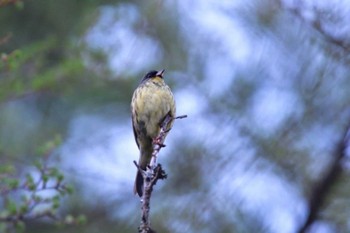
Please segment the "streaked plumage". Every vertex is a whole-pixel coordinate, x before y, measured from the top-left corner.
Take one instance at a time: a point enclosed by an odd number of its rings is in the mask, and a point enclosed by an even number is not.
[[[163,79],[163,74],[164,70],[160,71],[151,71],[145,75],[137,89],[134,91],[131,104],[132,116],[132,122],[135,139],[140,152],[139,165],[142,169],[146,169],[146,167],[150,162],[152,156],[153,148],[152,141],[158,136],[160,129],[160,124],[167,114],[170,114],[170,116],[175,117],[175,103],[173,95],[169,87],[165,83]],[[137,172],[134,189],[134,193],[142,197],[143,179],[141,174]],[[173,121],[167,126],[168,130],[172,127]]]

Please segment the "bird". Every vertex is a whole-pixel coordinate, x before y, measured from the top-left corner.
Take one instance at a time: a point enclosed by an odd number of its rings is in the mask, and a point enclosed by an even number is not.
[[[153,143],[159,134],[161,125],[165,118],[169,116],[171,119],[166,127],[166,134],[169,132],[174,122],[176,111],[176,107],[174,97],[172,92],[168,85],[165,82],[163,76],[165,70],[155,71],[157,70],[151,70],[145,75],[133,94],[131,102],[132,125],[136,143],[140,152],[138,165],[142,170],[146,170],[146,168],[149,164],[151,160],[153,151]],[[142,198],[143,192],[143,177],[140,171],[138,170],[136,175],[134,187],[134,195],[138,194]]]

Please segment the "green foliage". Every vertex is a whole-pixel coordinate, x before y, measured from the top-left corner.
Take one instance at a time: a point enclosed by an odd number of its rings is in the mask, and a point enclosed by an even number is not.
[[[22,54],[20,50],[14,50],[14,51],[8,54],[4,53],[1,54],[1,60],[0,67],[0,71],[3,70],[13,71],[17,69],[18,69],[19,64],[19,60]]]
[[[74,192],[73,185],[67,184],[67,175],[63,173],[59,167],[59,163],[51,163],[52,157],[55,151],[61,144],[67,117],[72,103],[82,106],[82,102],[93,102],[97,100],[113,99],[115,96],[127,98],[120,93],[113,91],[106,92],[106,87],[112,89],[111,81],[105,82],[111,76],[103,65],[96,74],[94,69],[86,67],[81,52],[81,47],[77,39],[94,20],[97,14],[84,14],[87,10],[96,12],[97,6],[108,1],[72,1],[68,0],[60,1],[12,1],[6,4],[0,0],[0,154],[0,204],[0,222],[0,232],[23,232],[26,228],[28,223],[32,224],[42,219],[61,226],[86,224],[87,218],[77,212],[65,214],[66,208],[62,206]],[[21,114],[11,113],[5,116],[7,107],[22,102],[26,106],[38,108],[41,113],[40,129],[36,130],[34,134],[26,135],[23,141],[19,140],[17,136],[22,130],[21,125],[32,127],[26,121],[32,114]],[[98,56],[100,64],[105,65],[104,55]],[[13,122],[13,128],[6,122],[7,118]],[[132,82],[128,81],[123,83],[129,88]],[[8,128],[4,135],[3,124]]]
[[[169,138],[176,138],[169,145],[165,161],[169,177],[165,185],[157,186],[156,198],[152,205],[154,225],[163,232],[267,232],[264,206],[250,201],[248,194],[239,194],[243,187],[249,189],[252,182],[270,174],[277,177],[280,185],[292,186],[298,199],[305,204],[309,199],[307,195],[315,180],[322,176],[331,156],[331,150],[347,117],[349,106],[348,50],[344,53],[313,26],[320,24],[319,29],[346,31],[334,26],[336,21],[327,25],[327,21],[339,18],[324,7],[323,12],[310,11],[316,20],[312,23],[282,6],[283,1],[255,0],[249,3],[216,5],[215,1],[195,1],[186,7],[182,3],[187,1],[43,0],[0,0],[0,202],[0,232],[63,232],[53,226],[79,225],[87,222],[85,214],[92,220],[81,232],[133,232],[138,222],[138,202],[131,199],[129,188],[124,189],[125,180],[112,186],[124,191],[107,196],[109,200],[97,201],[85,190],[81,180],[88,179],[90,183],[98,174],[91,172],[92,177],[68,172],[61,170],[59,161],[52,162],[61,144],[66,142],[77,115],[86,113],[104,117],[113,114],[113,120],[124,127],[129,120],[129,105],[132,91],[141,75],[120,74],[116,78],[109,69],[109,51],[92,49],[85,42],[85,34],[91,30],[102,10],[111,13],[102,30],[108,32],[119,26],[121,35],[128,36],[127,43],[136,44],[139,38],[151,38],[161,53],[159,60],[149,69],[164,67],[170,74],[169,82],[180,104],[185,97],[194,113],[189,119],[175,126]],[[348,233],[350,212],[343,208],[348,205],[349,181],[344,173],[344,179],[340,180],[329,199],[329,204],[321,214],[328,221],[339,226]],[[277,91],[278,95],[270,97],[278,100],[282,94],[288,93],[293,97],[281,106],[263,101],[268,93]],[[273,129],[265,126],[283,111],[288,115]],[[209,12],[206,22],[199,20],[199,10]],[[91,135],[83,135],[87,138],[75,146],[82,147],[84,142],[90,146]],[[124,45],[117,38],[113,43],[117,56],[119,47]],[[297,219],[306,213],[283,212]],[[123,60],[123,53],[119,58],[128,69],[137,69]],[[67,227],[64,232],[80,232],[74,227]],[[100,38],[101,47],[110,38]],[[222,186],[216,184],[228,177],[227,182]],[[126,13],[133,23],[123,21]],[[143,57],[145,52],[141,49],[136,52]],[[277,211],[288,209],[287,204]],[[223,24],[216,24],[215,20],[222,20]],[[96,143],[107,143],[104,139]],[[232,27],[238,32],[232,34]],[[242,50],[236,44],[242,43]],[[116,156],[124,156],[122,151]]]
[[[59,63],[51,64],[52,60],[51,56],[59,42],[55,39],[51,37],[25,47],[20,50],[16,50],[8,54],[2,53],[2,61],[0,64],[0,73],[4,78],[0,80],[0,84],[5,88],[0,88],[0,100],[4,100],[22,96],[26,94],[44,91],[47,92],[49,91],[56,92],[60,91],[68,86],[73,84],[80,76],[83,70],[83,65],[81,60],[75,57],[69,58]],[[29,66],[31,70],[27,70]]]
[[[34,167],[26,167],[27,172],[24,176],[12,166],[1,166],[0,175],[2,178],[0,184],[0,199],[4,204],[4,210],[0,212],[0,226],[1,232],[10,232],[14,230],[21,233],[25,228],[25,222],[36,219],[47,218],[57,223],[65,225],[70,224],[82,224],[86,222],[85,216],[81,215],[75,217],[71,215],[64,217],[59,216],[58,211],[63,201],[64,197],[73,193],[73,188],[65,182],[63,173],[56,166],[49,166],[49,154],[59,145],[61,140],[57,135],[54,139],[47,142],[38,150],[42,155],[42,159],[36,161]]]

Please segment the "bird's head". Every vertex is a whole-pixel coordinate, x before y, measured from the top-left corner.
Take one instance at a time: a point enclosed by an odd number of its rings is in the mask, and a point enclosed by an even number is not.
[[[154,79],[157,78],[163,79],[163,74],[165,70],[161,70],[159,71],[151,70],[153,71],[149,71],[144,77],[141,82],[142,83],[147,81],[148,80]]]

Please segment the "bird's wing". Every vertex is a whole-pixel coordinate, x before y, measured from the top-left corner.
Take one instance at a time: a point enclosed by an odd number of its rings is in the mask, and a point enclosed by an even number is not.
[[[140,147],[139,143],[137,139],[137,134],[134,121],[137,119],[133,119],[135,118],[133,116],[132,123],[133,131],[135,140],[138,147],[139,149]]]

